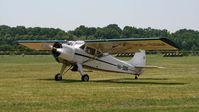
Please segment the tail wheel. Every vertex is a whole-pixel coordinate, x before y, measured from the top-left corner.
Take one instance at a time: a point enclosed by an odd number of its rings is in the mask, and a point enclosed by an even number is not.
[[[139,79],[140,74],[136,74],[135,77],[136,80]]]
[[[136,81],[138,79],[140,78],[137,76],[135,76]]]
[[[82,76],[81,80],[86,82],[89,81],[89,76],[86,74]]]

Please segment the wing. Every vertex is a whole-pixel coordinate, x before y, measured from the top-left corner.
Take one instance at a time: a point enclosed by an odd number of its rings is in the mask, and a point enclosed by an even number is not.
[[[57,42],[61,43],[68,42],[64,40],[21,40],[16,42],[18,43],[32,49],[39,50],[51,50],[51,48],[53,45],[53,44]]]
[[[85,43],[88,46],[99,50],[105,53],[112,53],[112,54],[116,53],[120,53],[135,52],[141,50],[139,49],[146,50],[177,50],[178,48],[173,42],[168,39],[164,38],[129,38],[127,39],[115,39],[97,40],[86,40]]]

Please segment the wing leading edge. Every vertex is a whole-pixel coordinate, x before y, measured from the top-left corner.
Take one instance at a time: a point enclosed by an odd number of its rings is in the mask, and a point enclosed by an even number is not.
[[[164,38],[130,38],[126,39],[115,39],[97,40],[86,40],[85,43],[88,46],[99,50],[106,53],[113,53],[111,54],[118,53],[135,52],[141,50],[139,49],[146,50],[176,50],[179,48],[173,42],[168,39]]]

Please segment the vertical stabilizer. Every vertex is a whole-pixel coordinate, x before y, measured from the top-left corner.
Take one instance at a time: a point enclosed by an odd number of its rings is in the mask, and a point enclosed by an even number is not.
[[[140,50],[140,52],[136,52],[134,56],[131,60],[128,61],[128,63],[136,67],[137,66],[145,66],[146,62],[146,55],[144,50]]]

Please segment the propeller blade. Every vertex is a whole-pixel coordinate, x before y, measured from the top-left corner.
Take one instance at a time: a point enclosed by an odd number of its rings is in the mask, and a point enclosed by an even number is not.
[[[48,49],[52,49],[55,48],[51,45],[47,44],[43,44],[43,47]]]

